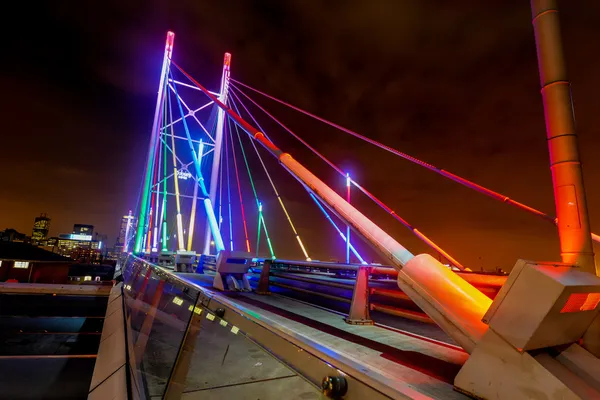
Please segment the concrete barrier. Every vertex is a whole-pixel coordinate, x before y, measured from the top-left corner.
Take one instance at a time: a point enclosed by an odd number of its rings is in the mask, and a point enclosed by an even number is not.
[[[129,394],[127,383],[127,376],[128,370],[124,312],[122,292],[122,283],[113,287],[110,293],[102,333],[100,344],[89,391],[88,399],[94,400],[115,399],[129,399]]]

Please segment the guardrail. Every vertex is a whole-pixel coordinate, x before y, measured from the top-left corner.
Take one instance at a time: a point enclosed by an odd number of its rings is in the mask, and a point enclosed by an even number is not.
[[[98,367],[104,371],[95,382],[104,378],[103,382],[114,376],[114,381],[127,382],[127,397],[131,399],[179,399],[184,394],[196,392],[218,398],[237,398],[249,394],[253,397],[289,398],[293,394],[314,393],[315,399],[324,394],[334,397],[344,394],[344,399],[369,399],[398,398],[397,392],[367,376],[357,362],[337,355],[304,337],[279,327],[277,323],[243,308],[226,297],[186,281],[172,272],[131,255],[123,266],[123,281],[118,290],[122,307],[122,337],[120,345],[115,335],[113,343],[106,339],[104,347],[112,347],[112,353],[126,354],[108,362],[111,367]],[[96,398],[111,398],[117,393],[106,388],[101,391],[95,388]]]
[[[350,304],[349,315],[345,322],[355,324],[371,324],[370,311],[376,311],[421,322],[434,323],[407,295],[400,290],[396,282],[398,272],[393,267],[347,264],[273,260],[265,259],[257,262],[252,272],[260,275],[249,278],[257,283],[257,293],[268,293],[271,286],[320,297],[326,299]],[[465,272],[455,272],[462,278],[476,287],[490,298],[494,298],[506,280],[507,275]]]

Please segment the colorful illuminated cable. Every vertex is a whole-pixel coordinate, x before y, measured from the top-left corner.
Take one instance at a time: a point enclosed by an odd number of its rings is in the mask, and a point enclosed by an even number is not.
[[[152,180],[150,188],[150,196],[148,218],[148,224],[146,234],[146,245],[145,252],[148,253],[155,251],[155,246],[153,246],[153,238],[156,233],[156,228],[155,223],[158,213],[155,202],[159,197],[156,190],[154,189],[157,185],[159,180],[158,173],[160,167],[158,153],[159,155],[161,149],[160,140],[157,140],[155,144],[155,148],[153,152],[154,156],[152,164]],[[157,123],[160,125],[164,122],[164,100],[163,103],[163,110]],[[160,137],[160,132],[161,128],[158,128],[158,133],[156,134]]]
[[[164,210],[160,207],[161,187],[161,183],[164,191],[166,188],[166,179],[164,173],[162,179],[158,178],[163,158],[167,157],[166,149],[163,145],[162,141],[165,131],[165,125],[168,123],[166,109],[166,105],[163,105],[163,112],[162,127],[159,132],[159,139],[157,143],[159,147],[159,154],[157,166],[157,179],[155,211],[155,215],[152,252],[158,251],[158,243],[160,239],[160,235],[162,230],[162,221]]]
[[[262,204],[261,204],[259,216],[259,220],[262,224],[263,228],[265,231],[265,235],[270,253],[271,253],[272,259],[276,258],[274,254],[274,252],[272,244],[270,240],[270,237],[266,228],[266,225],[262,211]]]
[[[261,95],[326,124],[382,149],[398,156],[402,158],[439,174],[464,186],[479,192],[493,198],[521,209],[557,225],[557,218],[534,208],[514,200],[502,194],[482,186],[450,172],[421,160],[365,136],[320,117],[300,108],[269,95],[241,82],[235,80],[231,77],[229,86],[234,87],[234,82]],[[592,237],[594,241],[600,242],[600,236],[592,233]]]
[[[174,32],[168,32],[166,42],[165,51],[163,57],[163,62],[161,70],[159,87],[150,142],[147,159],[146,172],[144,180],[144,187],[139,211],[138,224],[136,235],[134,250],[135,253],[140,253],[144,244],[146,224],[149,193],[151,189],[150,183],[152,175],[151,166],[154,162],[156,145],[159,139],[158,120],[164,98],[164,94],[166,89],[168,70],[169,72],[173,47],[174,37]]]
[[[173,169],[174,173],[173,176],[175,192],[176,202],[176,216],[177,228],[178,250],[185,250],[184,243],[183,223],[182,219],[181,210],[180,193],[179,189],[178,176],[177,159],[176,154],[175,139],[173,126],[172,124],[170,128],[171,138],[171,149],[173,165]],[[171,101],[168,102],[170,119],[173,120],[172,116],[172,112]],[[170,94],[167,98],[170,100]]]
[[[233,140],[233,134],[232,136],[231,126],[229,125],[228,133],[231,145],[231,150],[233,157],[235,173],[238,191],[240,204],[241,214],[244,231],[245,236],[246,246],[247,252],[251,252],[250,244],[248,236],[247,225],[244,208],[243,202],[243,198],[241,188],[237,163],[237,159],[235,149],[235,144]],[[227,119],[228,124],[230,124],[228,117]]]
[[[163,158],[163,178],[165,182],[163,186],[163,200],[161,210],[162,230],[162,234],[161,251],[168,251],[168,237],[166,209],[167,205],[167,167],[168,164],[166,155],[167,153],[167,146],[166,139],[163,143],[163,154],[165,155]]]
[[[229,173],[230,169],[229,164],[229,158],[227,157],[228,151],[228,140],[227,135],[223,135],[225,136],[225,148],[226,170],[227,186],[228,204],[229,228],[230,250],[233,251],[234,249],[233,241],[232,216],[231,200],[230,181],[230,177]]]
[[[222,201],[223,195],[222,197],[223,179],[223,164],[221,161],[219,168],[220,168],[219,177],[219,208],[218,215],[219,219],[218,220],[218,224],[219,230],[221,229],[222,221],[223,221],[222,214]]]
[[[261,224],[265,230],[265,235],[269,244],[270,242],[269,235],[266,226],[266,222],[264,221],[264,217],[262,217],[262,205],[258,198],[257,192],[254,183],[253,179],[249,165],[243,145],[241,139],[237,125],[234,125],[246,168],[251,185],[251,186],[255,199],[259,215],[258,221],[259,231],[260,235],[260,228]],[[275,255],[272,246],[269,246],[272,258],[275,259]],[[228,117],[228,124],[230,132],[230,136],[232,133],[231,126],[231,122]],[[260,236],[257,236],[257,249],[260,242]],[[257,252],[258,255],[258,248]]]
[[[311,261],[306,249],[297,231],[287,210],[270,174],[253,140],[250,139],[250,142],[253,147],[256,154],[270,183],[276,197],[286,217],[301,249],[307,261]],[[235,97],[260,130],[262,131],[262,128],[253,116],[239,99],[233,90],[231,93],[234,96],[230,98],[231,103],[238,114],[240,114],[240,111],[233,97]],[[243,148],[240,139],[240,146]],[[239,131],[238,132],[238,138],[240,138]],[[237,132],[237,125],[235,125],[236,129]]]
[[[208,222],[214,239],[216,251],[218,252],[225,249],[214,212],[213,206],[206,188],[200,165],[198,159],[190,133],[186,119],[184,117],[182,121],[188,144],[192,157],[198,179],[199,187],[204,197],[203,202]],[[177,92],[176,86],[173,88],[181,116],[183,117],[184,113],[181,100]]]
[[[187,250],[192,252],[192,246],[194,231],[195,220],[197,201],[198,192],[199,186],[197,179],[194,183],[194,188],[192,204],[189,223],[188,235]],[[202,160],[204,152],[204,144],[201,138],[199,145],[198,155],[200,165],[202,165]]]
[[[350,244],[351,229],[349,224],[347,224],[346,243],[346,264],[350,264]],[[347,172],[346,176],[346,180],[347,196],[346,200],[350,205],[351,189],[351,180],[349,175]]]
[[[416,236],[458,268],[464,270],[464,266],[427,236],[411,225],[405,220],[399,216],[389,207],[355,181],[351,180],[352,184],[400,223],[413,232]],[[295,138],[342,176],[346,175],[341,169],[301,138],[289,128],[242,91],[234,85],[231,85],[232,91],[232,95],[236,91],[240,93],[254,105]]]
[[[256,252],[256,256],[258,259],[259,255],[260,243],[261,229],[261,225],[262,205],[259,201],[258,208],[257,228],[257,235]]]

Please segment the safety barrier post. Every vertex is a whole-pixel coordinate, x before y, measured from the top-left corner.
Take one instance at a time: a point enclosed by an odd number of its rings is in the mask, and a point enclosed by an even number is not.
[[[272,263],[272,259],[264,259],[263,265],[256,292],[258,294],[266,295],[271,294],[269,287],[270,267]]]
[[[356,280],[353,293],[349,315],[345,319],[346,323],[357,325],[369,325],[373,324],[369,311],[370,307],[369,302],[369,289],[368,282],[370,271],[370,266],[361,265],[357,271]]]

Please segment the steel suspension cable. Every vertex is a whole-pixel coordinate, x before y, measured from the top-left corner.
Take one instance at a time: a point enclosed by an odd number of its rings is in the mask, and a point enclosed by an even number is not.
[[[256,201],[257,209],[259,215],[258,220],[258,228],[259,232],[261,225],[265,231],[265,235],[270,252],[273,259],[276,259],[274,252],[269,233],[268,232],[262,211],[262,204],[259,200],[252,176],[248,161],[246,155],[241,139],[237,125],[234,124],[236,132],[245,164],[251,185],[254,196]],[[230,132],[232,132],[230,118],[228,118],[228,123],[230,128]],[[257,237],[257,248],[259,245],[259,237]],[[258,248],[257,253],[258,255]]]
[[[158,182],[159,159],[156,157],[157,153],[157,149],[161,148],[159,139],[157,140],[155,149],[153,153],[154,155],[154,159],[152,165],[152,179],[150,187],[150,201],[148,205],[149,209],[148,214],[148,224],[146,234],[146,253],[150,253],[153,249],[152,243],[153,231],[153,215],[158,213],[157,212],[155,200],[156,197],[154,188]],[[165,110],[165,103],[163,100],[163,109],[159,118],[159,126],[161,126],[165,120],[164,116]],[[160,137],[161,128],[158,128],[157,135]],[[162,93],[167,93],[166,91]]]
[[[163,177],[164,181],[163,188],[163,199],[161,209],[161,218],[162,222],[161,227],[161,243],[161,251],[168,251],[168,233],[167,231],[168,225],[166,213],[167,201],[167,168],[168,164],[167,159],[167,145],[165,140],[163,140],[163,152],[164,156],[163,159]]]
[[[159,221],[161,221],[160,216],[160,204],[161,184],[161,180],[159,177],[160,172],[160,168],[162,164],[163,153],[163,149],[162,142],[158,139],[157,144],[159,148],[158,156],[158,160],[156,168],[156,174],[157,178],[156,191],[155,213],[154,217],[155,219],[154,223],[153,246],[152,251],[158,251],[158,242],[160,235],[161,225]],[[163,182],[163,186],[165,186],[167,182]],[[162,129],[158,131],[162,133]],[[164,154],[165,158],[168,155]]]
[[[238,191],[242,219],[245,237],[246,245],[247,252],[251,252],[250,244],[248,236],[247,224],[246,220],[241,187],[237,162],[237,158],[235,148],[235,143],[233,137],[231,126],[228,117],[227,121],[229,126],[228,132],[231,145],[231,150],[233,157],[235,173]]]
[[[402,218],[394,211],[371,193],[364,188],[355,181],[351,179],[350,182],[369,198],[407,228],[413,232],[416,236],[458,268],[464,270],[465,268],[462,264],[425,235]],[[296,134],[289,128],[252,99],[233,85],[229,86],[240,93],[259,109],[309,149],[341,175],[346,178],[346,174],[338,167]],[[233,89],[230,93],[234,93]]]
[[[228,199],[229,231],[230,247],[230,251],[234,251],[233,240],[232,208],[231,205],[231,194],[230,185],[231,187],[230,178],[230,170],[228,152],[228,136],[224,135],[225,148],[226,170],[227,191]]]
[[[268,179],[275,195],[286,217],[300,247],[307,261],[311,261],[311,260],[297,230],[296,229],[288,212],[270,174],[253,140],[250,139],[250,142],[253,147],[256,154]],[[253,116],[248,111],[244,104],[240,102],[238,97],[234,92],[230,92],[233,96],[228,98],[239,116],[240,111],[237,105],[238,102],[246,111],[258,128],[262,131],[263,129]],[[238,136],[240,139],[240,146],[243,148],[237,125],[235,125]],[[234,96],[237,99],[237,102],[234,100]]]
[[[252,189],[256,202],[257,210],[259,215],[258,222],[258,228],[260,231],[260,226],[264,227],[265,235],[272,258],[275,259],[274,251],[262,212],[262,204],[259,200],[252,176],[248,161],[243,146],[237,125],[234,124],[236,132],[245,164],[251,185]],[[230,131],[230,134],[232,134],[231,123],[230,117],[228,120],[229,127]],[[257,239],[257,248],[259,244],[259,236]],[[257,253],[258,255],[258,248]]]
[[[151,241],[149,232],[148,239],[147,251],[149,248],[152,252],[157,251],[158,231],[160,192],[161,181],[159,175],[163,154],[163,147],[160,139],[157,141],[158,153],[158,157],[154,166],[154,183],[151,189],[156,187],[156,191],[152,189],[152,199],[151,203],[150,216],[154,215],[154,222],[150,221],[149,227],[149,231],[152,231],[152,245],[150,246]],[[158,131],[159,139],[162,134],[162,132],[167,121],[166,108],[166,102],[163,100],[163,108],[160,122],[158,123],[163,126]],[[167,156],[165,152],[164,156]]]
[[[463,185],[495,199],[511,205],[543,218],[557,225],[556,218],[534,208],[511,199],[509,197],[491,190],[459,176],[418,159],[403,152],[397,150],[342,126],[334,123],[293,105],[274,97],[236,80],[231,77],[231,81],[252,91],[299,112],[310,117],[362,140],[398,156],[406,160],[414,163]],[[591,234],[596,240],[600,240],[599,235]],[[237,86],[237,90],[241,91]]]
[[[170,128],[171,132],[171,149],[174,173],[173,177],[175,190],[176,204],[176,208],[177,236],[178,250],[185,250],[184,243],[183,224],[181,212],[181,206],[180,193],[178,179],[178,173],[176,153],[174,133],[174,129],[172,125]],[[172,121],[172,112],[171,101],[169,101],[169,113]]]
[[[400,271],[409,261],[415,257],[411,252],[395,240],[363,214],[347,202],[332,189],[289,154],[284,152],[261,132],[237,114],[228,106],[220,101],[173,61],[173,65],[187,77],[238,124],[246,133],[259,143],[273,156],[281,163],[284,169],[297,179],[315,195],[321,199],[344,220],[349,223],[368,241],[391,261],[396,269]],[[398,281],[405,288],[409,286],[410,275],[398,274],[402,279]],[[484,301],[484,297],[476,291],[465,294],[456,289],[452,290],[462,295],[475,295]],[[437,319],[443,322],[443,317]]]
[[[223,163],[221,162],[219,166],[220,171],[219,172],[219,209],[218,214],[219,218],[218,225],[220,231],[223,217],[222,219],[222,201],[223,195],[222,197],[223,189]]]
[[[209,222],[214,239],[216,250],[220,251],[224,249],[224,245],[218,227],[214,213],[214,209],[209,197],[199,163],[198,159],[185,117],[182,121],[193,162],[198,180],[199,186],[204,198],[204,206],[207,218]],[[183,117],[184,114],[181,100],[177,92],[177,90],[174,86],[175,97],[176,97],[180,113]]]
[[[310,191],[309,193],[310,197],[312,198],[326,218],[333,226],[344,241],[346,241],[346,236],[337,225],[333,220],[330,215],[326,210],[318,199]],[[350,249],[353,253],[359,260],[363,264],[367,264],[352,244],[349,244]]]

